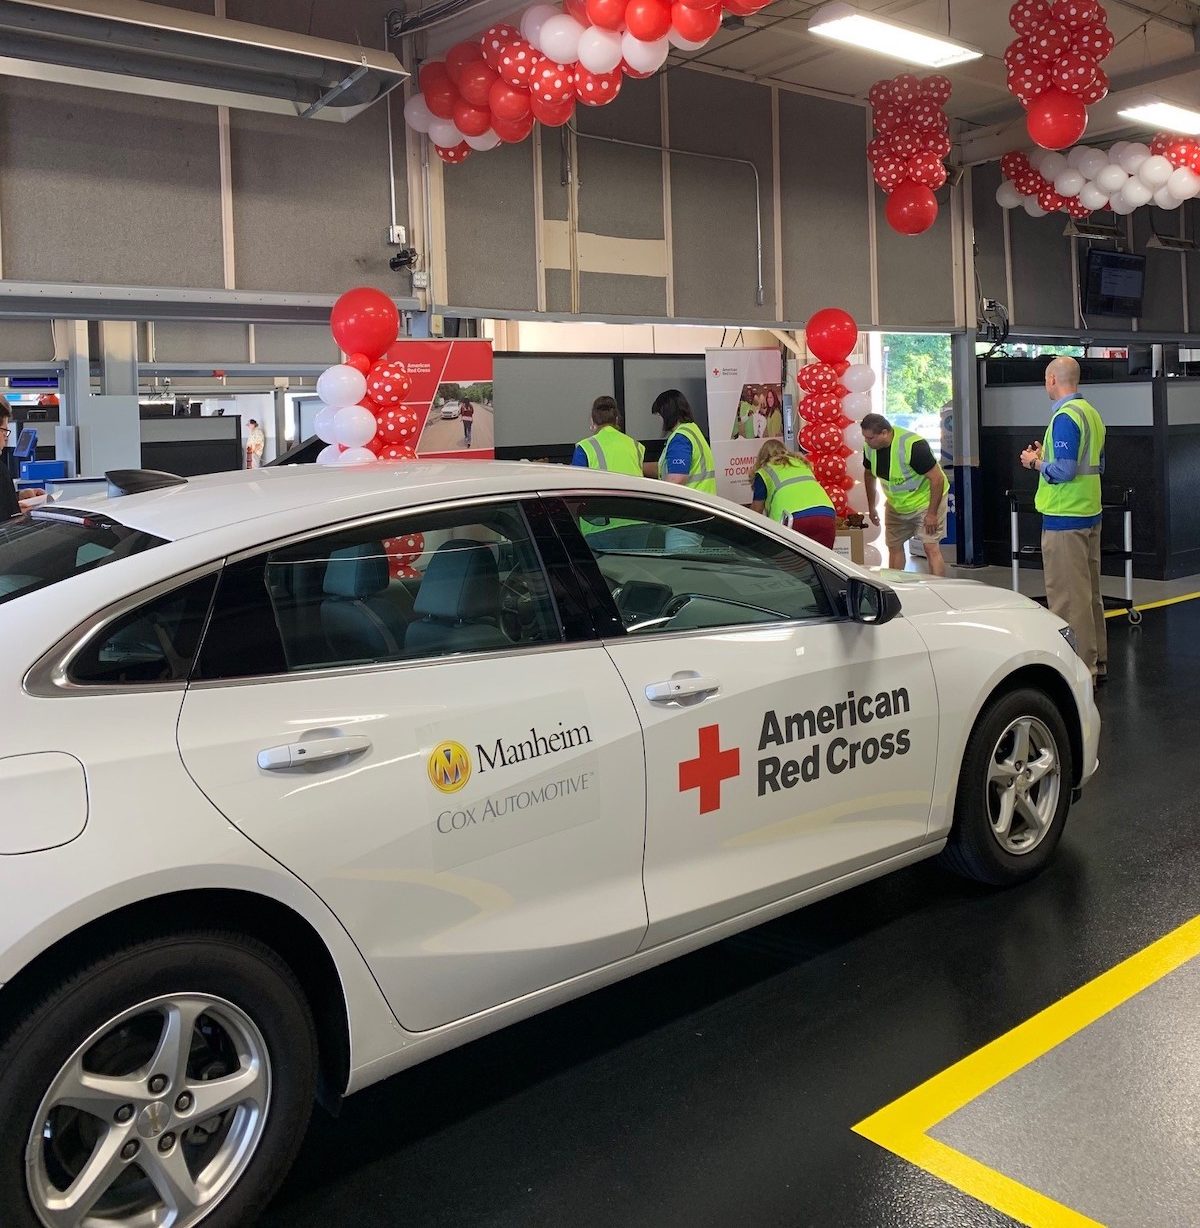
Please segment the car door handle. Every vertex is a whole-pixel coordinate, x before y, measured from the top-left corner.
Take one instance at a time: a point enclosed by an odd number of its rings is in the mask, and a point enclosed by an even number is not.
[[[680,675],[667,680],[647,685],[644,692],[651,703],[666,704],[677,703],[682,701],[703,699],[719,691],[720,685],[717,679],[696,675]]]
[[[328,761],[365,753],[371,749],[371,741],[363,736],[334,736],[295,742],[264,749],[257,756],[258,765],[262,770],[273,771],[286,770],[312,762]]]

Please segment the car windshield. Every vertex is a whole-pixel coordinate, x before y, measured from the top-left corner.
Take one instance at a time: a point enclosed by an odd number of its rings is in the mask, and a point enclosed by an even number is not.
[[[108,518],[88,513],[57,509],[53,512],[39,511],[0,523],[0,604],[162,544],[163,540],[152,535],[125,527]]]

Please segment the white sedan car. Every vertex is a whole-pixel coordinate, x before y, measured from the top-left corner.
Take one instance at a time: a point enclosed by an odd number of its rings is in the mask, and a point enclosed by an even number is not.
[[[952,868],[1001,886],[1036,874],[1055,851],[1074,795],[1096,767],[1099,724],[1088,676],[1060,621],[1019,595],[970,583],[873,576],[783,528],[717,499],[656,483],[559,466],[418,464],[352,470],[303,466],[186,480],[136,472],[114,475],[115,494],[0,524],[0,1105],[0,1205],[4,1228],[232,1228],[252,1222],[292,1162],[315,1096],[327,1103],[491,1030],[868,879],[936,854]]]

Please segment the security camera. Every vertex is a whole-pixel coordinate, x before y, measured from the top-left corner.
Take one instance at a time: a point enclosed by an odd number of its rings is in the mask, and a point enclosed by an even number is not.
[[[392,271],[399,272],[414,269],[418,259],[418,251],[413,247],[407,246],[402,248],[389,259],[389,267]]]

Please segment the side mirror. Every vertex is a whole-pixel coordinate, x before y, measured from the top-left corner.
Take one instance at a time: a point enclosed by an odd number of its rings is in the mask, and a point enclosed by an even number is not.
[[[851,578],[843,595],[848,617],[856,622],[872,625],[880,625],[889,622],[901,613],[901,601],[893,590],[880,587],[858,578]]]

